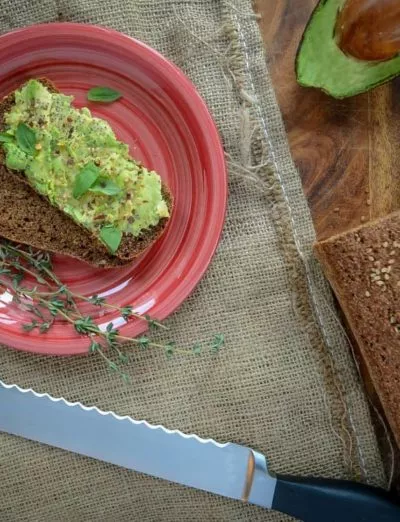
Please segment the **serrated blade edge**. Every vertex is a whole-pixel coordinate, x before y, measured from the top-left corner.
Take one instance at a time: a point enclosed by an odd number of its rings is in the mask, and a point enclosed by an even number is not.
[[[87,406],[79,402],[71,402],[62,397],[55,398],[47,393],[39,393],[30,388],[25,389],[15,384],[7,384],[0,380],[0,430],[12,434],[77,453],[123,467],[181,484],[232,498],[245,500],[243,496],[246,491],[251,491],[248,500],[269,507],[272,501],[273,488],[267,485],[267,497],[264,493],[264,475],[267,479],[265,457],[243,446],[231,443],[220,443],[212,439],[204,439],[195,434],[188,434],[159,425],[154,425],[144,420],[136,420],[126,414],[122,416],[112,411],[104,411],[95,406]],[[252,483],[249,489],[248,467],[255,457],[259,464],[255,474],[250,475]],[[262,499],[255,498],[252,489],[262,478]]]

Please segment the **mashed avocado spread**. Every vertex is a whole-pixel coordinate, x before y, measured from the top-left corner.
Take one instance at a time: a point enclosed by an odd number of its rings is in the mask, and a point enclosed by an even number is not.
[[[141,232],[158,223],[161,218],[169,216],[168,207],[162,196],[160,177],[154,172],[150,172],[131,158],[126,144],[118,141],[108,123],[92,116],[88,108],[76,109],[71,106],[73,97],[51,92],[37,80],[31,80],[15,92],[15,104],[5,116],[6,130],[1,139],[6,155],[6,167],[22,171],[37,190],[76,221],[97,234],[114,253],[119,245],[123,232],[137,237]]]

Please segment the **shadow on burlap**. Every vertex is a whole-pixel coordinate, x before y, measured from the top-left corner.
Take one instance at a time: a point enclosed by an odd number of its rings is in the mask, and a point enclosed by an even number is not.
[[[246,444],[269,455],[272,470],[357,479],[385,486],[381,462],[367,406],[342,330],[338,325],[327,286],[310,254],[314,235],[309,211],[288,151],[284,130],[266,69],[257,24],[248,0],[185,0],[117,0],[107,3],[100,0],[40,1],[0,0],[0,28],[2,32],[32,23],[60,20],[96,23],[112,27],[147,42],[181,67],[196,85],[214,115],[222,137],[230,170],[230,197],[226,225],[218,252],[198,289],[168,322],[175,340],[184,343],[224,331],[228,343],[218,356],[166,360],[163,354],[152,352],[138,353],[129,369],[133,383],[126,387],[95,358],[64,359],[37,357],[4,349],[0,351],[1,379],[102,408],[207,437]],[[89,459],[2,434],[0,438],[0,517],[3,522],[104,521],[226,521],[289,520],[282,515],[146,477]]]

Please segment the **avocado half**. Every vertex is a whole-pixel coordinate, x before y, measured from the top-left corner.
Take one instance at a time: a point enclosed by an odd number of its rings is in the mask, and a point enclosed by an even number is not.
[[[296,75],[298,83],[303,86],[319,88],[328,94],[336,98],[345,98],[367,91],[390,80],[400,74],[400,55],[385,61],[362,61],[344,54],[338,46],[335,39],[334,34],[337,17],[346,0],[320,0],[312,14],[304,32],[296,57]]]

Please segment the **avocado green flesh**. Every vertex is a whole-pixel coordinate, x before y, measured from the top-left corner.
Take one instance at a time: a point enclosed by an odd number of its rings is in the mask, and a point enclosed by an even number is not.
[[[301,42],[296,61],[296,73],[298,82],[303,86],[320,88],[335,98],[343,98],[364,92],[385,82],[400,74],[400,55],[384,62],[362,61],[344,54],[338,46],[334,36],[334,32],[338,13],[344,4],[346,0],[321,0],[314,11],[306,28]]]
[[[5,116],[6,132],[14,137],[19,124],[24,123],[34,130],[36,135],[36,147],[32,154],[23,152],[16,142],[2,144],[6,153],[6,164],[8,168],[22,171],[33,186],[53,204],[71,216],[74,220],[99,236],[103,226],[112,226],[121,232],[138,236],[142,231],[158,224],[161,218],[169,216],[168,207],[162,196],[162,186],[160,177],[155,172],[147,170],[129,156],[128,146],[117,140],[109,124],[104,120],[93,117],[88,108],[76,109],[71,106],[73,97],[58,93],[52,93],[42,84],[35,80],[30,80],[15,93],[15,104]],[[100,171],[98,183],[105,187],[112,183],[114,189],[112,195],[88,190],[78,198],[73,195],[77,175],[88,165],[96,165]]]

